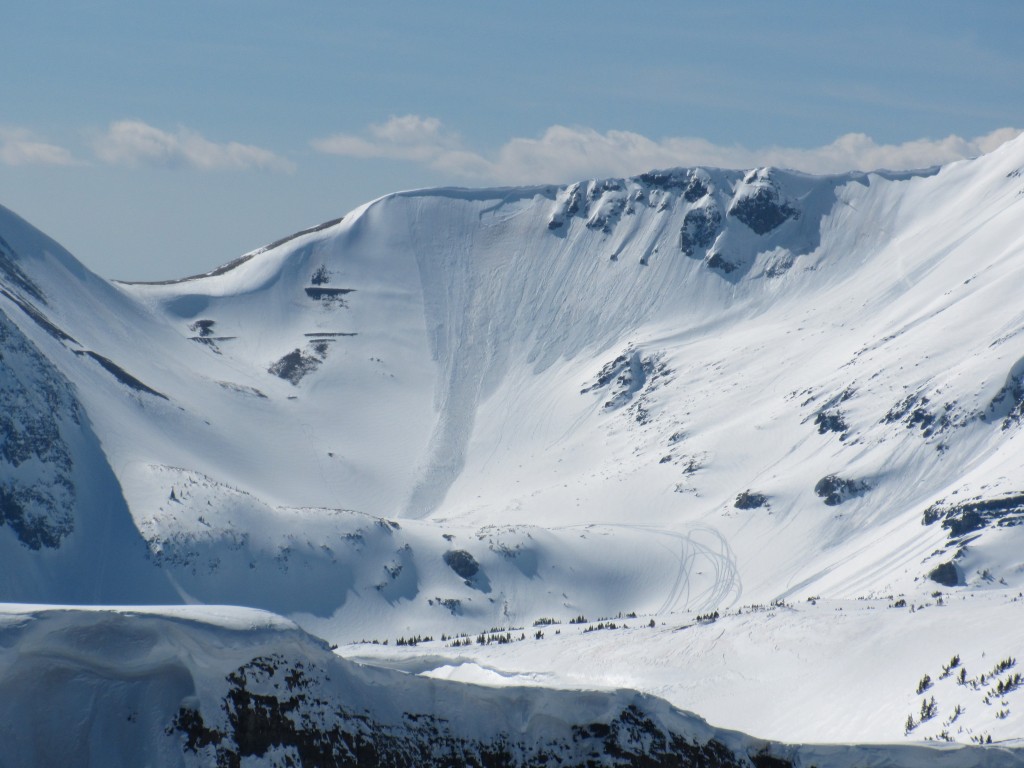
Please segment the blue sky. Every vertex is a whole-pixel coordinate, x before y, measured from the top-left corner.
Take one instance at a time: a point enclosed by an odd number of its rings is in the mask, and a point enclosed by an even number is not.
[[[411,187],[561,182],[676,165],[783,165],[816,172],[929,165],[986,151],[1024,127],[1024,3],[1016,2],[716,2],[523,2],[515,4],[399,1],[375,4],[257,0],[88,0],[8,4],[0,40],[0,202],[49,233],[104,277],[158,280],[211,269],[249,249],[340,214],[383,193]]]

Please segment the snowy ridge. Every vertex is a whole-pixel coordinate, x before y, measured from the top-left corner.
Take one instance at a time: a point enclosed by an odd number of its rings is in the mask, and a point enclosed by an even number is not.
[[[677,626],[717,611],[725,628],[749,606],[817,599],[920,607],[943,602],[940,621],[907,625],[911,641],[932,648],[944,622],[956,623],[970,594],[993,643],[972,643],[971,653],[1014,655],[1020,638],[1001,627],[1021,606],[1012,600],[1024,587],[1021,433],[1024,320],[1015,300],[1024,264],[1024,144],[1019,138],[988,156],[920,173],[814,177],[782,170],[683,169],[555,187],[485,190],[423,190],[390,195],[200,276],[160,285],[111,284],[90,274],[57,244],[0,208],[0,331],[4,332],[0,386],[20,408],[4,421],[0,524],[4,600],[64,603],[233,603],[279,611],[332,642],[469,635],[573,618]],[[840,717],[819,735],[825,740],[936,738],[944,729],[903,729],[917,694],[861,730]],[[1013,691],[949,730],[955,740],[1022,735]],[[679,707],[695,709],[714,683],[672,675],[658,693]],[[715,723],[781,738],[787,726],[723,708]],[[536,658],[521,643],[505,672],[528,675]],[[27,461],[13,450],[28,435],[49,435]],[[865,709],[893,697],[896,684],[878,682]],[[654,633],[633,638],[657,657],[662,644]],[[629,669],[630,658],[611,654],[612,673]],[[630,684],[649,691],[657,684],[641,674]],[[47,536],[24,534],[29,516]],[[967,649],[942,647],[941,659]]]
[[[215,607],[179,609],[47,609],[6,608],[0,615],[0,717],[16,736],[5,748],[3,765],[131,766],[145,763],[166,766],[266,764],[523,766],[541,764],[622,766],[694,764],[720,767],[893,764],[908,766],[1015,766],[1024,763],[1021,753],[996,747],[802,747],[774,744],[715,728],[652,697],[624,691],[567,693],[533,688],[490,688],[446,682],[357,665],[332,655],[325,646],[293,625],[258,612]]]

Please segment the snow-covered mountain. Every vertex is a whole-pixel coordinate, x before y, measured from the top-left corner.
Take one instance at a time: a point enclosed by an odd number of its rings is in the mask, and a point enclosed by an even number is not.
[[[980,674],[1021,650],[1024,528],[1024,311],[1017,300],[1024,270],[1024,139],[986,156],[919,173],[879,173],[818,177],[780,170],[681,169],[559,187],[424,190],[391,195],[200,275],[162,284],[110,283],[91,274],[65,250],[6,209],[0,209],[0,601],[95,604],[227,603],[271,610],[372,663],[479,682],[536,675],[549,686],[635,686],[726,726],[770,738],[835,741],[1024,737],[1018,688],[991,695]],[[928,717],[923,673],[937,680],[955,655],[971,660],[973,686],[943,678],[942,712]],[[859,694],[833,718],[817,719],[834,686],[855,686]],[[722,661],[715,679],[682,660],[659,672],[681,650]],[[492,629],[529,637],[514,643],[453,645]],[[726,705],[756,689],[781,709]],[[617,651],[598,640],[610,622],[631,645]],[[827,666],[842,671],[790,685],[786,676]],[[439,638],[395,649],[397,638]],[[876,635],[908,650],[875,647]]]

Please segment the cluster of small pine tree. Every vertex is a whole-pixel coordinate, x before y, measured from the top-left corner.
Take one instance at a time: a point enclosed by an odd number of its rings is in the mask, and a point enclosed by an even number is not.
[[[415,646],[420,643],[432,641],[434,637],[415,635],[408,638],[400,637],[396,640],[396,645],[401,646]]]

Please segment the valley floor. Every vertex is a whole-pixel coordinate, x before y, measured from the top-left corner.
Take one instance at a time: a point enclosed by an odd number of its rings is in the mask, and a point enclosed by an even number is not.
[[[988,592],[944,593],[919,604],[897,599],[823,600],[739,607],[713,618],[680,612],[650,618],[590,617],[583,623],[562,623],[511,629],[512,642],[499,642],[504,632],[471,637],[469,646],[438,639],[411,645],[365,643],[342,646],[336,652],[352,660],[429,676],[492,686],[539,686],[579,689],[633,688],[656,695],[685,710],[697,712],[715,726],[741,730],[759,737],[789,742],[876,743],[947,739],[962,743],[1017,740],[1024,729],[1024,688],[1017,687],[1017,655],[1024,646],[1024,597],[994,589]],[[996,671],[1008,658],[1013,665]],[[907,732],[908,716],[915,726]]]

